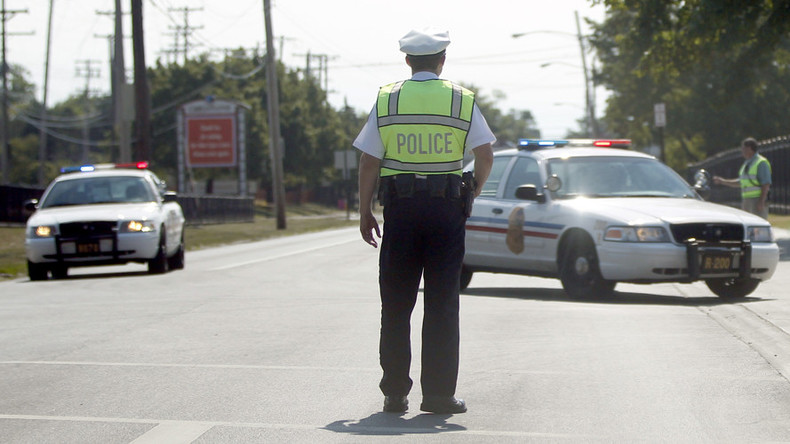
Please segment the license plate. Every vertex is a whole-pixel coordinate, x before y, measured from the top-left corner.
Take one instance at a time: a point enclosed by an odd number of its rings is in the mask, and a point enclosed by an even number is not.
[[[724,272],[732,270],[732,255],[728,254],[704,254],[702,257],[701,272]]]
[[[101,250],[98,242],[90,242],[86,243],[77,243],[77,254],[90,254],[99,253]]]

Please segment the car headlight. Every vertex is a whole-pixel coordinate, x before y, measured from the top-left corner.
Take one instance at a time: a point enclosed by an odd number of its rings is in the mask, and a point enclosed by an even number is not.
[[[126,221],[121,224],[121,232],[126,233],[149,232],[155,231],[155,226],[153,222],[148,220],[134,220],[130,221]]]
[[[773,242],[774,240],[773,234],[772,230],[770,226],[753,226],[748,228],[748,239],[752,242]]]
[[[625,242],[669,242],[669,237],[666,231],[663,227],[641,227],[619,226],[615,226],[607,228],[604,239],[608,241]]]
[[[47,225],[31,226],[28,233],[28,237],[33,238],[47,238],[54,237],[57,231],[55,226]]]

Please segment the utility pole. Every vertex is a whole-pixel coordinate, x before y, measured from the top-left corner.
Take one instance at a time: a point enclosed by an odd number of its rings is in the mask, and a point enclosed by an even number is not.
[[[39,186],[45,186],[44,168],[47,156],[47,132],[46,127],[47,117],[48,95],[49,64],[51,44],[51,33],[54,4],[54,0],[50,0],[48,19],[44,70],[43,91],[42,105],[40,118],[41,122],[40,130],[39,161],[37,180]]]
[[[179,47],[179,41],[180,31],[181,27],[175,27],[175,32],[169,33],[163,33],[163,35],[169,36],[173,36],[173,44],[171,48],[165,49],[159,51],[160,54],[166,54],[166,59],[168,64],[177,64],[179,55],[181,51]]]
[[[582,64],[582,68],[584,73],[585,91],[585,107],[588,132],[595,138],[599,137],[597,125],[594,113],[594,105],[591,98],[591,85],[586,62],[586,54],[583,36],[582,37],[578,11],[575,11],[575,15],[577,31],[577,35],[580,47]]]
[[[272,164],[273,189],[277,218],[277,229],[286,229],[286,223],[284,199],[285,195],[283,179],[279,110],[278,86],[273,36],[270,14],[270,0],[263,0],[267,51],[266,52],[266,73],[268,117],[270,141],[269,145]]]
[[[184,7],[180,8],[169,8],[168,10],[172,12],[183,12],[184,22],[183,26],[171,27],[169,28],[175,30],[176,39],[174,50],[177,60],[178,52],[183,52],[183,61],[185,65],[188,58],[188,53],[191,46],[198,46],[196,45],[190,45],[189,37],[193,30],[203,28],[203,26],[195,27],[189,25],[189,12],[203,11],[203,8],[195,8]],[[183,51],[178,51],[178,38],[179,32],[183,37]]]
[[[314,77],[311,63],[313,59],[318,60],[318,74],[317,78],[319,87],[323,84],[323,88],[326,93],[328,101],[329,88],[328,87],[328,60],[337,58],[334,56],[330,56],[326,54],[311,54],[309,51],[305,54],[293,54],[297,56],[306,56],[305,78],[310,79]]]
[[[325,90],[328,90],[328,61],[336,58],[336,56],[330,56],[326,54],[313,54],[308,51],[306,54],[293,54],[296,56],[305,56],[306,60],[305,75],[306,78],[310,78],[314,77],[312,67],[312,60],[318,60],[318,76],[317,76],[319,85],[323,84]]]
[[[97,68],[93,68],[94,64],[100,63],[95,60],[86,60],[77,60],[76,77],[85,77],[85,88],[83,93],[84,107],[83,113],[85,117],[83,123],[83,132],[82,149],[81,162],[86,163],[89,159],[89,152],[90,130],[88,121],[92,108],[90,104],[90,82],[93,77],[99,77],[100,72]],[[79,65],[84,65],[83,69]]]
[[[136,140],[134,160],[151,160],[151,150],[152,134],[150,121],[151,113],[150,92],[147,80],[145,58],[143,22],[142,0],[131,0],[132,26],[134,61],[134,74],[136,119]]]
[[[127,89],[125,59],[124,52],[123,13],[121,4],[121,0],[115,0],[114,33],[114,47],[112,61],[112,87],[114,110],[114,119],[115,131],[118,138],[119,148],[119,160],[123,163],[131,162],[130,116],[127,116]]]
[[[109,59],[111,76],[110,80],[113,105],[114,131],[119,145],[118,160],[122,163],[131,163],[130,117],[127,111],[127,104],[129,100],[127,93],[126,72],[124,52],[123,13],[120,0],[115,0],[115,9],[111,11],[97,11],[97,14],[111,17],[114,22],[114,33],[108,36],[110,44]]]
[[[0,69],[2,73],[2,124],[0,140],[2,144],[2,156],[0,156],[0,161],[2,164],[2,184],[9,184],[9,174],[10,148],[9,143],[8,94],[7,74],[6,49],[6,39],[7,35],[21,35],[6,32],[6,21],[18,13],[27,13],[28,9],[22,10],[7,10],[5,7],[5,0],[0,0],[0,20],[2,23],[2,27],[1,31],[2,35],[2,57]]]

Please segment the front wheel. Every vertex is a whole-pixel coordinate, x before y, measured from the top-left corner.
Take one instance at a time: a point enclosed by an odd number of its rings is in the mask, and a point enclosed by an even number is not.
[[[68,277],[68,267],[64,265],[56,265],[52,267],[51,271],[53,279],[64,279]]]
[[[29,277],[31,281],[38,281],[47,280],[48,276],[48,269],[45,265],[32,262],[28,260],[27,264]]]
[[[559,264],[560,278],[565,291],[571,298],[587,298],[606,297],[611,295],[617,282],[603,279],[600,272],[596,250],[592,240],[581,234],[572,234],[562,253]]]
[[[164,230],[164,227],[162,227],[162,233],[159,244],[156,256],[148,262],[148,270],[149,274],[162,274],[167,272],[168,265],[167,254],[166,242]]]
[[[185,247],[183,233],[182,235],[178,250],[173,256],[168,259],[168,268],[172,270],[183,269],[185,265]]]
[[[760,283],[761,280],[749,278],[722,278],[720,279],[709,279],[705,281],[706,284],[711,291],[719,297],[723,299],[737,299],[742,298],[754,292]]]

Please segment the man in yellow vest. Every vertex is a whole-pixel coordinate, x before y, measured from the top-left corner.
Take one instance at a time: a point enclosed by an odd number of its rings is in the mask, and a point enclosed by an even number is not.
[[[359,168],[360,230],[363,240],[375,248],[379,244],[374,236],[381,237],[378,223],[372,211],[373,195],[379,181],[379,196],[383,204],[384,227],[379,260],[379,282],[382,307],[379,352],[383,376],[379,385],[384,395],[384,411],[402,413],[408,409],[408,396],[413,382],[409,375],[411,358],[410,317],[416,302],[420,281],[424,280],[424,311],[421,364],[422,411],[445,414],[466,412],[465,402],[455,397],[458,372],[460,274],[464,252],[465,224],[464,191],[477,194],[489,175],[493,161],[492,144],[495,138],[474,100],[474,93],[454,83],[439,78],[445,62],[445,50],[450,42],[448,32],[427,29],[411,31],[398,42],[413,77],[380,88],[376,104],[353,145],[362,151]],[[462,186],[463,156],[470,151],[475,157],[474,177],[476,192]]]
[[[741,147],[742,154],[745,159],[744,163],[741,167],[738,178],[726,179],[714,175],[714,183],[736,188],[741,188],[742,200],[742,209],[766,219],[768,218],[768,208],[767,199],[771,183],[771,166],[767,159],[758,153],[758,142],[753,138],[747,138],[742,142]]]

